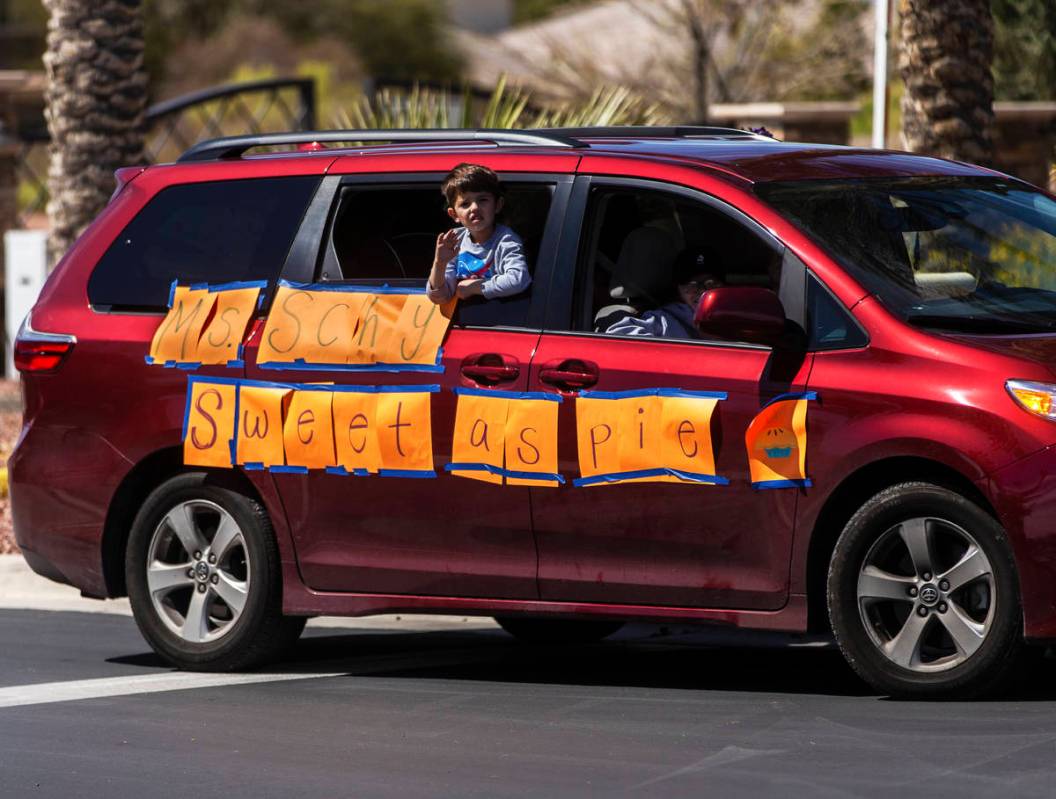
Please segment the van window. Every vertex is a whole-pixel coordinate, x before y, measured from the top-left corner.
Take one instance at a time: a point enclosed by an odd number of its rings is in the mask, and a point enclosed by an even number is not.
[[[96,310],[165,310],[173,279],[183,284],[205,282],[214,284],[245,280],[266,280],[273,284],[278,277],[305,210],[320,180],[316,175],[175,185],[159,192],[122,231],[97,264],[88,282],[89,301]]]
[[[681,339],[702,339],[692,325],[692,305],[686,303],[685,285],[700,291],[719,286],[756,286],[779,290],[781,269],[781,253],[740,222],[705,203],[668,191],[602,185],[591,188],[579,257],[576,312],[573,324],[576,330],[617,335],[642,335]]]
[[[760,184],[755,191],[824,247],[868,292],[874,293],[891,312],[908,323],[923,328],[986,335],[1050,332],[1056,328],[1056,201],[1018,181],[987,177],[927,176]]]
[[[437,236],[452,226],[438,182],[415,185],[350,185],[342,189],[324,245],[324,251],[317,277],[318,281],[345,281],[359,284],[421,287],[425,285],[434,258]],[[534,274],[554,187],[546,183],[520,183],[504,181],[506,192],[503,210],[497,221],[508,226],[523,239],[529,270]],[[457,326],[520,326],[526,323],[532,287],[522,295],[490,301],[477,297],[459,302],[453,322]]]
[[[807,289],[807,310],[809,334],[809,345],[811,350],[827,350],[856,348],[865,346],[868,342],[867,336],[848,311],[821,283],[817,278],[812,275],[808,278]]]

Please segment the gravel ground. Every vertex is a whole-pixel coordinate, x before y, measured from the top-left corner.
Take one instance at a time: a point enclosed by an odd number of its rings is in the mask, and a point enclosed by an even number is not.
[[[0,380],[0,463],[6,471],[7,460],[13,448],[21,426],[21,397],[18,381]],[[6,486],[6,475],[2,483],[3,490],[0,494],[0,554],[18,552],[13,537],[10,507]]]

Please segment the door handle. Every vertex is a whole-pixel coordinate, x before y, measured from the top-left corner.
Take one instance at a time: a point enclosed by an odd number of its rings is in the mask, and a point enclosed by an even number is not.
[[[576,391],[596,384],[599,378],[599,371],[597,365],[591,362],[574,359],[568,359],[545,363],[540,367],[539,376],[540,381],[565,391]]]
[[[461,367],[462,376],[474,382],[484,385],[493,385],[504,382],[509,382],[519,378],[520,368],[516,359],[511,356],[495,353],[484,353],[467,356],[463,361]]]

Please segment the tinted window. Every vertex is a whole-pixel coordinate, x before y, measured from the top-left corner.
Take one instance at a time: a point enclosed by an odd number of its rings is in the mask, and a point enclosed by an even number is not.
[[[343,189],[336,209],[317,278],[322,281],[341,280],[361,284],[423,287],[427,279],[435,252],[437,235],[453,226],[437,184],[409,186],[348,186]],[[508,226],[522,238],[529,271],[534,273],[553,193],[553,185],[540,183],[505,183],[504,207],[497,220]],[[517,326],[525,324],[532,288],[518,296],[488,301],[479,297],[460,301],[453,321],[455,325],[492,326]]]
[[[851,317],[850,313],[828,291],[817,279],[811,276],[808,281],[807,293],[808,313],[808,322],[810,329],[810,349],[823,350],[864,347],[868,341],[864,333]]]
[[[95,308],[136,309],[165,309],[172,281],[220,283],[247,280],[276,280],[307,205],[320,179],[315,176],[305,176],[177,185],[161,191],[124,229],[97,264],[88,284],[89,301]]]
[[[704,203],[670,191],[600,186],[591,189],[577,272],[577,303],[573,329],[621,335],[692,339],[704,338],[692,325],[694,307],[702,291],[720,286],[754,286],[778,290],[781,271],[781,255],[772,245],[732,217]]]
[[[875,293],[888,308],[911,324],[929,328],[997,334],[1056,330],[1056,202],[1023,184],[995,178],[914,177],[907,178],[804,182],[760,185],[756,190],[828,249],[868,291]]]

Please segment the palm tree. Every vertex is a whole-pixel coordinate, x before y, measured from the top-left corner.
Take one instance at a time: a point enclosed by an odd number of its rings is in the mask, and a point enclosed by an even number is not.
[[[147,77],[143,67],[144,36],[140,0],[43,0],[49,15],[47,45],[44,62],[47,75],[46,118],[51,138],[48,212],[51,220],[50,257],[52,263],[70,247],[80,233],[105,206],[114,188],[113,174],[116,169],[142,160]]]
[[[908,150],[987,165],[992,160],[993,94],[992,64],[994,29],[989,0],[902,0],[900,69],[905,88],[902,101],[902,134],[904,147]]]

